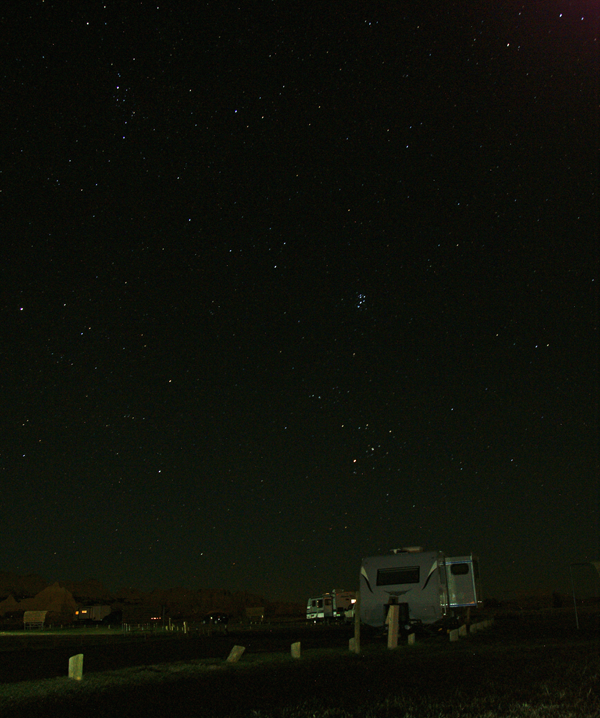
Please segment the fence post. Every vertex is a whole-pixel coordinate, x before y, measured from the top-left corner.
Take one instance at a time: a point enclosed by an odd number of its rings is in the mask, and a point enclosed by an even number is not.
[[[360,590],[357,590],[355,595],[354,612],[354,643],[351,648],[355,653],[359,654],[361,649],[360,648],[360,613],[361,599]]]
[[[392,649],[398,647],[399,614],[399,604],[393,604],[389,605],[388,614],[386,621],[388,625],[388,640],[387,645],[388,649]]]

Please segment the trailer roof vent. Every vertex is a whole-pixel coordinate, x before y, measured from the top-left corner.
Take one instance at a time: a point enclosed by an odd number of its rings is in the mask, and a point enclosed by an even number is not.
[[[414,553],[423,552],[423,547],[419,546],[412,546],[410,547],[404,547],[400,548],[392,549],[392,553],[396,554],[401,553]]]

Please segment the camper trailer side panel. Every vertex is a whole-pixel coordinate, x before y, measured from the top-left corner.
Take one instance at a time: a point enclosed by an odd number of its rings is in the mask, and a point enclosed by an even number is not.
[[[394,554],[364,558],[362,562],[360,579],[361,599],[361,622],[374,627],[384,627],[390,603],[408,603],[410,620],[430,624],[439,620],[445,615],[448,604],[443,553],[435,551],[426,551]]]

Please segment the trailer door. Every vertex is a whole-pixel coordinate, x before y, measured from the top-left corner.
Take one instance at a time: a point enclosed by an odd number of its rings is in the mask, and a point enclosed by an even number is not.
[[[477,607],[478,603],[478,570],[477,559],[471,556],[446,558],[446,561],[449,602],[452,608],[466,607]]]

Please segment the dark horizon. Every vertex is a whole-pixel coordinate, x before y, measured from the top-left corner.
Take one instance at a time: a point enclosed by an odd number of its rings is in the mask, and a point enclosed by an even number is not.
[[[289,603],[304,606],[309,598],[339,589],[337,587],[321,592],[316,592],[298,599],[280,599],[246,590],[231,590],[227,587],[207,586],[156,586],[145,590],[130,584],[125,584],[113,588],[93,578],[83,580],[63,579],[56,578],[51,580],[37,574],[30,574],[23,576],[5,571],[0,571],[0,589],[3,593],[8,590],[8,594],[20,600],[24,596],[33,597],[46,588],[58,583],[63,588],[67,588],[75,595],[89,595],[90,599],[89,603],[93,603],[92,594],[102,593],[118,601],[121,591],[131,591],[147,596],[156,593],[187,591],[194,593],[225,593],[234,596],[245,595],[274,604],[281,603]],[[490,602],[510,603],[516,601],[558,597],[572,601],[574,592],[577,599],[600,598],[599,568],[592,562],[573,563],[568,569],[569,581],[568,587],[563,580],[555,581],[553,587],[531,585],[518,590],[506,591],[498,595],[487,592],[483,582],[481,597],[486,605]],[[16,583],[22,583],[17,591]],[[357,590],[358,586],[347,589]]]

